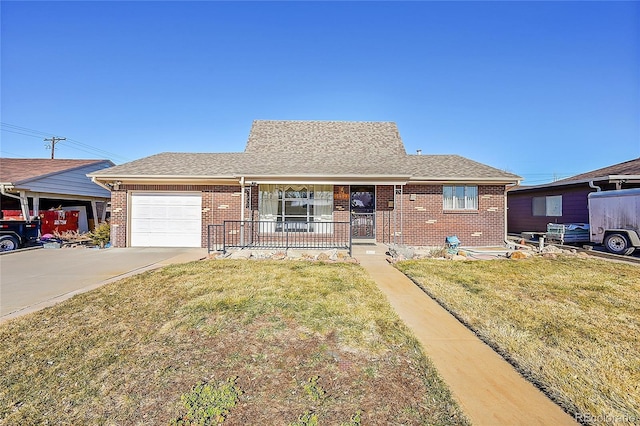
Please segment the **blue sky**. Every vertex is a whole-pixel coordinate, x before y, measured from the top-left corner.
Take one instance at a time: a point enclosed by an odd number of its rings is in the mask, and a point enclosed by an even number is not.
[[[161,152],[235,152],[243,151],[253,119],[395,121],[409,154],[421,149],[424,154],[457,154],[524,176],[524,184],[538,184],[640,157],[640,3],[634,2],[68,2],[1,2],[1,157],[49,157],[43,138],[56,136],[68,138],[56,145],[56,158],[107,158],[119,164]]]

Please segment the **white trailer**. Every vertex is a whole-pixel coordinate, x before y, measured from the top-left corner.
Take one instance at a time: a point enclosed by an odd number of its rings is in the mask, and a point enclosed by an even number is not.
[[[640,248],[640,188],[630,189],[593,192],[588,195],[589,220],[590,224],[590,239],[592,243],[602,244],[610,253],[627,255],[632,253],[636,248]]]

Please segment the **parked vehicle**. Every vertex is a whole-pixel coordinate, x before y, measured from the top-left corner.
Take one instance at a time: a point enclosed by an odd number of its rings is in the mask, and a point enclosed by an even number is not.
[[[602,244],[610,252],[615,254],[630,255],[636,248],[640,248],[640,188],[593,192],[588,195],[590,231],[590,242],[598,244]]]
[[[23,247],[36,242],[39,236],[40,226],[40,221],[37,219],[32,221],[18,220],[0,220],[0,251],[8,251]]]

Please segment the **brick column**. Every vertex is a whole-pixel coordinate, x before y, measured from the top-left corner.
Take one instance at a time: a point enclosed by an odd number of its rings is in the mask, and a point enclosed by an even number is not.
[[[127,191],[123,190],[114,191],[111,192],[111,215],[110,219],[111,231],[111,243],[113,247],[126,247],[127,235]]]

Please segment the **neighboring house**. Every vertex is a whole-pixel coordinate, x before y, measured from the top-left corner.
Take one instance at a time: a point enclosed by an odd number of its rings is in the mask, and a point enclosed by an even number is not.
[[[543,185],[518,187],[508,191],[508,233],[519,234],[523,232],[545,232],[549,223],[567,224],[572,223],[589,223],[588,194],[594,191],[602,191],[640,187],[640,158],[628,161]]]
[[[386,243],[392,242],[425,246],[443,246],[447,236],[456,235],[466,246],[502,245],[506,235],[506,186],[519,183],[520,177],[456,155],[407,155],[395,122],[270,121],[254,121],[244,153],[163,153],[89,174],[95,181],[112,190],[112,241],[115,246],[184,246],[207,247],[207,225],[221,224],[225,221],[260,220],[260,234],[275,234],[284,230],[311,233],[329,233],[331,228],[318,224],[352,221],[353,238]]]
[[[79,222],[80,231],[87,231],[100,220],[104,220],[107,204],[110,200],[111,195],[109,191],[93,182],[87,177],[88,173],[115,166],[110,160],[43,159],[30,159],[0,158],[0,209],[6,214],[10,212],[13,216],[22,218],[38,216],[40,212],[51,209],[76,210],[80,211]]]

